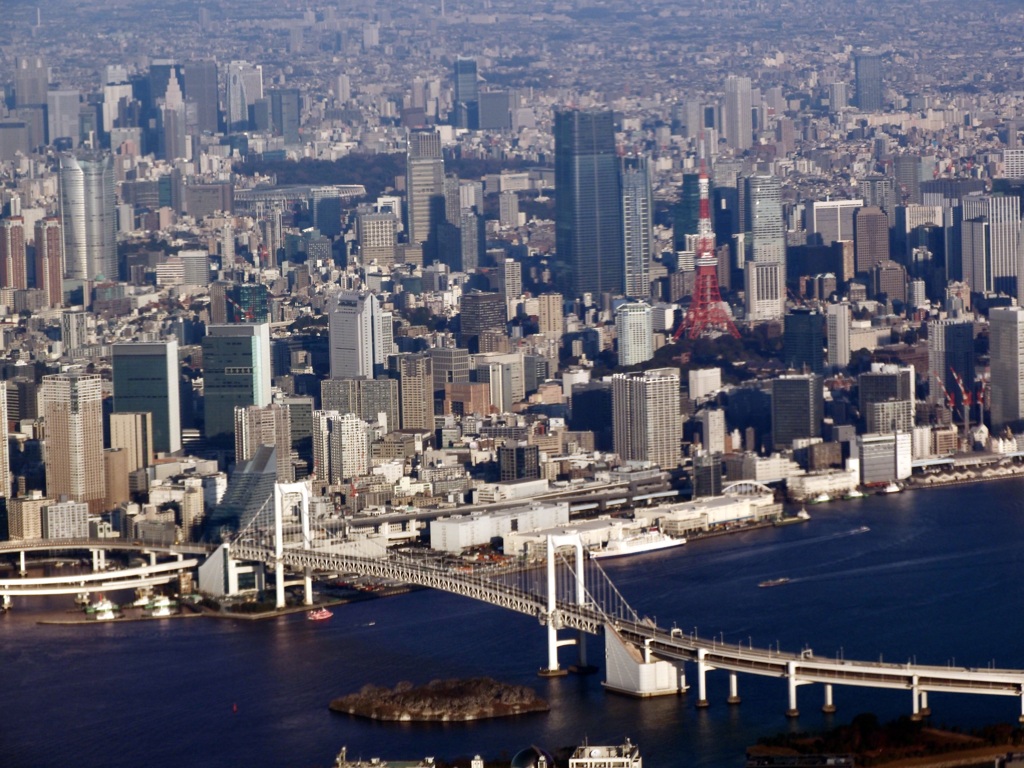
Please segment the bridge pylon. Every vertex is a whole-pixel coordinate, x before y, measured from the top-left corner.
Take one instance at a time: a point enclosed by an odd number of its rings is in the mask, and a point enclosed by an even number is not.
[[[547,554],[546,572],[547,602],[546,609],[541,612],[539,619],[547,629],[548,667],[540,669],[539,674],[546,677],[566,675],[568,671],[559,667],[558,648],[569,645],[576,645],[578,650],[578,666],[581,670],[587,667],[585,632],[579,631],[573,639],[558,639],[558,632],[563,626],[562,616],[558,608],[558,591],[556,567],[556,552],[559,547],[572,546],[574,551],[574,596],[576,605],[582,606],[586,604],[587,596],[585,581],[584,557],[582,541],[578,533],[557,535],[548,535],[546,544]]]

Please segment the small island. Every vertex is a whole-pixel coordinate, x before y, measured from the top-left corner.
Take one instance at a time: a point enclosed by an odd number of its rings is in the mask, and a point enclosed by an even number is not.
[[[367,684],[358,692],[334,699],[328,707],[333,711],[377,720],[411,722],[443,722],[466,721],[548,711],[550,706],[529,687],[505,684],[486,677],[461,680],[437,680],[416,688],[409,682],[401,682],[392,689]]]

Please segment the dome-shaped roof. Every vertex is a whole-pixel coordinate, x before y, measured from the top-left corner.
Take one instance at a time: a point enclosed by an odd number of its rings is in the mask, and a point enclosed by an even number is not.
[[[511,761],[510,768],[554,768],[555,764],[554,760],[549,753],[535,746],[531,746],[518,752]]]

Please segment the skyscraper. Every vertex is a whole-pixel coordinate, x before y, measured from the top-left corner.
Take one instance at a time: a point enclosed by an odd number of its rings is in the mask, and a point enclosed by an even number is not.
[[[397,379],[384,378],[382,379],[326,379],[321,382],[321,400],[323,410],[355,414],[361,419],[369,424],[378,423],[386,424],[388,432],[400,428],[399,401],[399,384]]]
[[[855,233],[856,270],[858,274],[868,274],[878,263],[889,260],[889,225],[888,218],[883,210],[876,206],[867,206],[856,210],[854,223]]]
[[[60,308],[63,304],[63,289],[62,284],[64,272],[63,237],[59,219],[55,217],[46,217],[37,221],[35,225],[35,287],[44,293],[47,308]]]
[[[850,330],[851,316],[850,305],[846,303],[829,304],[826,311],[828,354],[829,365],[833,368],[844,368],[849,364],[851,351],[850,346]]]
[[[859,408],[867,433],[893,432],[897,431],[908,432],[913,429],[915,416],[915,369],[911,366],[902,366],[891,364],[873,363],[870,371],[862,373],[858,376]]]
[[[824,369],[824,357],[823,344],[825,336],[824,316],[818,310],[797,307],[784,317],[783,350],[783,363],[788,367],[798,371],[806,369],[810,372],[821,374]]]
[[[420,130],[409,132],[406,177],[407,214],[407,235],[410,244],[423,246],[435,238],[435,229],[444,219],[444,163],[441,148],[440,135],[434,130]],[[432,254],[425,254],[424,263],[429,263],[427,256]]]
[[[730,147],[739,152],[750,148],[753,142],[752,101],[751,79],[747,77],[728,76],[725,85],[725,103],[723,112],[724,132],[724,137]]]
[[[20,215],[6,219],[0,220],[0,288],[27,289],[27,263],[24,220]]]
[[[966,387],[973,388],[975,374],[974,322],[968,318],[951,318],[929,322],[928,329],[929,400],[934,403],[945,403],[944,388],[957,404],[962,404],[962,399],[956,379],[958,375]]]
[[[616,311],[616,332],[618,347],[618,365],[623,366],[637,365],[652,358],[654,353],[651,306],[642,302],[621,304]]]
[[[609,110],[562,109],[555,112],[556,249],[559,262],[569,273],[569,281],[574,297],[589,292],[597,296],[606,291],[620,293],[624,287],[624,246],[619,169],[614,136],[613,113]]]
[[[908,204],[921,204],[923,199],[921,190],[922,174],[922,159],[916,155],[902,154],[894,157],[894,167],[895,179],[902,201]]]
[[[7,386],[0,386],[0,497],[6,501],[11,498],[12,484],[11,480],[8,435],[8,428],[9,418],[7,402]]]
[[[861,111],[880,111],[883,107],[883,84],[881,55],[877,53],[863,52],[855,56],[856,105]]]
[[[217,133],[219,129],[219,96],[217,63],[213,60],[195,60],[184,63],[184,91],[186,99],[195,104],[196,120],[196,127],[199,132]]]
[[[624,250],[625,260],[624,264],[625,292],[628,297],[645,298],[650,295],[650,283],[648,265],[652,251],[652,231],[653,197],[647,156],[640,154],[623,156],[621,169],[622,179],[622,199]]]
[[[678,466],[681,456],[682,424],[680,414],[680,382],[678,369],[662,368],[634,374],[617,374],[613,376],[612,391],[612,414],[614,450],[623,461],[649,461],[665,470]]]
[[[48,90],[46,99],[47,107],[47,119],[48,143],[53,144],[59,139],[70,140],[70,146],[75,148],[79,144],[79,115],[81,107],[81,95],[78,90],[68,89]]]
[[[786,255],[786,231],[782,208],[781,181],[776,175],[756,174],[746,178],[747,200],[747,224],[750,234],[750,260],[757,262],[767,262],[785,265]]]
[[[252,324],[210,325],[202,342],[204,383],[204,432],[207,439],[220,442],[233,442],[234,408],[238,406],[256,405],[265,406],[271,403],[271,369],[269,325]]]
[[[20,57],[15,61],[14,82],[14,101],[15,107],[45,105],[47,101],[47,93],[49,81],[48,69],[43,59],[37,56],[30,57]]]
[[[275,135],[283,137],[285,144],[296,144],[300,142],[301,98],[300,91],[295,88],[274,90],[270,92],[270,111],[272,130]]]
[[[991,425],[994,432],[1000,431],[1006,426],[1016,427],[1024,417],[1024,308],[1016,306],[991,309],[989,315],[990,333],[991,383],[990,405],[991,409]]]
[[[473,352],[479,351],[479,336],[487,331],[504,332],[506,328],[507,310],[504,297],[501,293],[472,291],[463,294],[460,307],[460,344]]]
[[[459,57],[454,62],[454,93],[455,119],[454,123],[456,127],[474,130],[479,128],[479,98],[477,78],[477,64],[475,59]]]
[[[369,471],[369,452],[368,425],[355,414],[340,414],[336,411],[314,411],[313,443],[314,475],[319,479],[334,484],[346,482]]]
[[[774,445],[777,449],[790,447],[795,439],[816,437],[820,435],[823,416],[823,402],[822,379],[817,374],[782,375],[772,381],[772,432]]]
[[[272,446],[276,449],[278,482],[292,482],[294,478],[294,468],[291,461],[292,441],[290,412],[288,407],[280,404],[272,404],[265,406],[235,406],[234,414],[235,462],[247,461],[255,457],[256,453],[261,446]]]
[[[255,105],[257,101],[263,98],[263,86],[262,65],[253,65],[246,61],[231,61],[228,67],[226,92],[227,96],[227,115],[226,120],[229,131],[246,130],[249,126],[249,109]]]
[[[126,455],[125,471],[129,473],[138,469],[152,465],[154,461],[152,412],[112,413],[110,417],[110,448],[123,450]]]
[[[814,201],[812,206],[811,213],[812,218],[810,230],[816,237],[811,238],[814,243],[827,246],[836,241],[853,240],[854,236],[854,220],[855,212],[865,204],[862,199],[854,200],[840,200]]]
[[[383,372],[388,356],[392,351],[391,312],[382,312],[377,296],[372,293],[346,292],[337,295],[328,309],[331,378],[373,378]]]
[[[48,494],[55,499],[64,494],[75,501],[88,503],[91,514],[97,514],[103,510],[106,491],[103,451],[102,383],[100,375],[73,372],[44,376],[42,382],[43,410],[46,428],[46,482]]]
[[[62,155],[60,159],[59,184],[61,225],[64,237],[64,252],[66,277],[79,280],[116,279],[118,275],[117,264],[115,176],[113,158],[110,154],[89,153],[77,155]]]
[[[972,290],[1001,292],[1012,295],[1018,294],[1018,244],[1021,224],[1020,199],[1015,195],[968,195],[962,198],[963,222],[983,220],[988,224],[986,263],[988,267],[988,285],[970,282]],[[967,255],[965,251],[963,259],[965,274],[967,269]]]
[[[433,430],[434,426],[433,413],[433,374],[431,357],[426,354],[401,354],[391,356],[389,360],[389,368],[392,377],[398,379],[399,391],[399,411],[400,425],[402,429]]]
[[[113,363],[114,413],[133,412],[148,412],[152,414],[152,438],[154,450],[161,453],[173,453],[181,450],[181,438],[178,345],[176,339],[167,342],[123,343],[113,345]]]

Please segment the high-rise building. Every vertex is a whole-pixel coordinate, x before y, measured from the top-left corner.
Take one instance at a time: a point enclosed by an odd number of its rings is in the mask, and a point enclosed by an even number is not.
[[[828,358],[829,365],[833,368],[845,368],[849,363],[851,354],[850,343],[851,314],[850,305],[846,303],[829,304],[826,311]]]
[[[386,425],[387,432],[400,428],[399,401],[399,383],[396,379],[384,378],[382,379],[326,379],[321,382],[321,401],[323,410],[354,414],[369,424],[380,423]]]
[[[785,265],[777,262],[764,262],[748,261],[745,265],[744,278],[746,319],[753,322],[780,319],[784,316],[786,295],[785,286]]]
[[[680,413],[680,381],[678,369],[662,368],[634,374],[617,374],[612,377],[612,416],[614,450],[623,461],[649,461],[665,470],[677,467],[681,458],[682,425]]]
[[[888,218],[883,210],[876,206],[866,206],[857,210],[855,214],[855,248],[856,270],[858,274],[869,274],[878,263],[889,260],[889,225]]]
[[[501,293],[473,291],[463,294],[460,305],[460,344],[473,352],[479,351],[479,336],[486,332],[504,332],[508,318],[506,304]]]
[[[772,430],[773,442],[776,449],[790,448],[794,440],[820,436],[823,416],[823,402],[822,379],[818,374],[782,375],[772,381]]]
[[[719,408],[707,408],[700,411],[698,416],[702,429],[702,441],[704,450],[711,453],[721,454],[725,452],[726,424],[725,411]]]
[[[49,90],[46,95],[47,115],[48,143],[53,144],[59,139],[69,140],[71,148],[79,146],[79,115],[81,108],[81,95],[78,90],[68,89]]]
[[[219,95],[217,62],[213,60],[194,60],[184,63],[184,93],[187,100],[195,104],[196,128],[201,133],[217,133],[219,129]]]
[[[795,370],[821,374],[824,369],[824,357],[823,344],[825,337],[825,326],[824,317],[818,310],[798,307],[784,317],[783,350],[783,362],[787,367]]]
[[[454,126],[474,130],[480,127],[480,118],[477,63],[473,58],[457,57],[454,64],[454,97],[455,115]]]
[[[336,411],[314,411],[313,447],[314,465],[313,473],[316,478],[334,484],[347,482],[369,470],[369,452],[368,425],[355,414],[340,414]]]
[[[49,82],[49,74],[48,69],[42,57],[33,56],[16,58],[14,76],[14,107],[39,106],[47,104],[47,94]]]
[[[535,445],[519,444],[499,447],[498,451],[499,477],[501,482],[514,482],[522,480],[540,479],[539,447]]]
[[[48,493],[56,498],[64,494],[73,500],[88,503],[91,514],[103,512],[106,490],[103,450],[102,381],[98,374],[73,373],[43,376],[42,389],[43,409],[46,428],[46,484]]]
[[[957,375],[967,388],[973,387],[975,374],[974,322],[968,318],[950,318],[928,322],[929,400],[934,403],[945,403],[945,391],[958,405],[962,404],[962,397],[956,379]]]
[[[856,106],[863,111],[882,111],[884,93],[883,89],[882,62],[881,55],[877,53],[863,52],[855,56]]]
[[[272,131],[274,135],[283,137],[285,145],[299,144],[301,138],[300,133],[301,111],[301,92],[295,88],[289,88],[270,91],[270,114]]]
[[[429,430],[434,431],[434,399],[432,359],[429,355],[405,353],[391,356],[389,360],[390,375],[398,381],[399,407],[400,429]]]
[[[728,76],[725,85],[725,102],[723,111],[724,137],[729,147],[739,152],[749,149],[753,142],[752,95],[751,79],[747,77]]]
[[[858,180],[858,186],[865,206],[876,206],[882,209],[886,214],[891,216],[900,202],[900,197],[897,193],[895,179],[889,176],[877,175],[870,175]]]
[[[435,399],[444,397],[445,384],[463,384],[469,382],[469,353],[466,348],[456,347],[436,347],[427,350],[432,362],[433,387]]]
[[[873,293],[876,298],[883,295],[891,301],[906,302],[907,282],[907,274],[904,266],[892,260],[885,260],[875,264],[871,272]]]
[[[291,461],[292,445],[291,421],[289,407],[278,404],[272,404],[265,406],[235,406],[234,413],[235,462],[243,462],[254,458],[259,448],[264,445],[276,447],[277,456],[277,474],[278,482],[292,482],[294,478],[294,468]]]
[[[1003,177],[1013,179],[1024,179],[1024,149],[1018,148],[1009,148],[1003,151]]]
[[[441,148],[440,134],[435,130],[417,130],[409,132],[406,170],[407,220],[406,232],[410,244],[423,246],[434,238],[436,228],[444,219],[444,163]],[[433,259],[424,258],[424,264]]]
[[[747,224],[750,234],[749,242],[750,260],[757,262],[767,262],[785,265],[786,253],[786,229],[782,211],[781,180],[776,176],[764,174],[755,174],[746,179]]]
[[[250,124],[249,109],[264,97],[262,67],[245,61],[233,61],[228,65],[226,90],[227,100],[227,108],[226,123],[229,131],[246,130]]]
[[[11,478],[8,436],[9,415],[7,401],[7,386],[0,386],[0,444],[0,481],[0,497],[6,501],[11,498],[12,484]]]
[[[360,260],[363,265],[369,265],[375,262],[381,266],[390,266],[394,264],[396,251],[398,224],[399,220],[395,214],[388,212],[379,212],[365,211],[357,214],[357,228]]]
[[[814,201],[811,210],[812,219],[810,229],[812,243],[829,246],[832,242],[854,240],[854,218],[856,210],[864,206],[863,200],[840,200]]]
[[[603,292],[621,293],[624,287],[624,261],[619,164],[616,151],[612,111],[608,110],[556,109],[554,122],[556,205],[556,253],[561,266],[568,271],[572,294],[578,297],[588,292],[598,297]]]
[[[1024,308],[1016,306],[991,309],[989,313],[990,333],[991,386],[990,394],[991,426],[995,433],[1007,426],[1017,429],[1024,418]]]
[[[46,306],[50,308],[59,308],[63,306],[63,278],[64,274],[63,237],[59,219],[55,217],[46,217],[37,221],[35,225],[35,287],[42,291],[45,297]]]
[[[328,311],[329,318],[330,369],[332,378],[372,378],[383,372],[388,355],[392,353],[392,313],[382,311],[377,296],[372,293],[346,292],[339,293],[332,302]]]
[[[652,309],[648,304],[641,302],[621,304],[616,311],[616,333],[618,348],[618,365],[623,366],[637,365],[650,359],[654,356]]]
[[[143,342],[113,344],[113,363],[114,413],[135,412],[148,412],[152,414],[153,449],[160,453],[175,453],[181,449],[180,395],[178,349],[177,340],[164,342]]]
[[[110,414],[110,445],[112,449],[124,450],[126,456],[126,472],[130,473],[138,469],[150,466],[154,463],[153,420],[152,412],[114,413]]]
[[[269,325],[263,324],[246,324],[210,325],[202,342],[204,383],[204,432],[207,439],[221,443],[233,442],[235,407],[253,405],[265,406],[271,403],[271,367]]]
[[[564,321],[563,296],[557,293],[547,293],[539,296],[538,323],[540,333],[550,337],[560,337],[563,331]]]
[[[0,220],[0,288],[24,289],[28,287],[27,280],[27,256],[25,236],[25,221],[20,215],[6,219]]]
[[[113,157],[108,154],[81,154],[77,156],[62,155],[60,159],[59,181],[61,226],[64,238],[64,255],[66,276],[73,279],[94,281],[101,278],[116,279],[118,275],[117,262],[115,178]]]
[[[860,374],[858,378],[859,410],[868,433],[895,432],[911,432],[914,426],[915,410],[915,369],[911,366],[902,366],[891,364],[872,363],[871,370]]]
[[[907,204],[921,204],[923,200],[921,189],[923,170],[921,158],[915,155],[902,154],[894,156],[894,171],[896,184],[903,202]]]
[[[962,200],[963,222],[983,220],[987,223],[987,250],[985,261],[989,266],[987,285],[970,282],[972,290],[1001,292],[1011,295],[1018,294],[1018,246],[1021,224],[1020,199],[1015,195],[967,195]],[[966,267],[967,258],[965,253],[963,260]]]
[[[499,274],[500,290],[507,307],[507,319],[512,320],[515,316],[516,303],[523,294],[521,264],[513,259],[506,258],[501,264]]]
[[[517,192],[512,190],[505,190],[499,194],[499,222],[502,227],[513,228],[519,226],[520,209],[519,204],[519,198]]]
[[[644,299],[650,295],[649,261],[652,254],[653,240],[652,224],[653,208],[653,195],[649,170],[649,159],[645,154],[624,155],[621,166],[624,251],[624,289],[627,296]]]
[[[504,354],[493,352],[473,356],[472,362],[475,380],[489,384],[489,402],[502,413],[510,413],[515,404],[520,402],[526,397],[524,356],[518,353]]]
[[[692,499],[718,496],[722,495],[723,488],[721,455],[702,451],[693,457],[692,483],[693,487]]]

